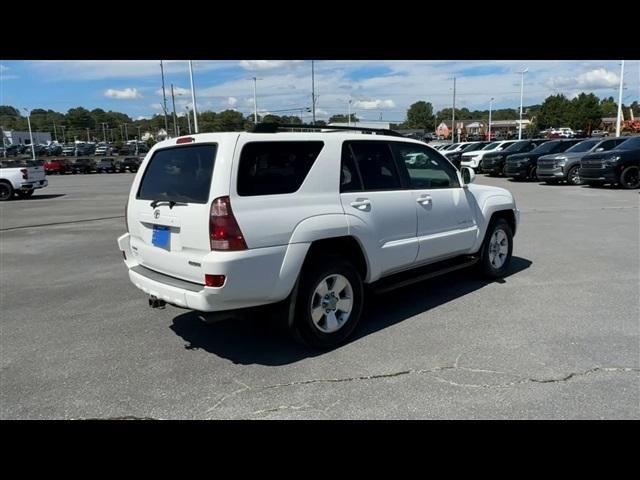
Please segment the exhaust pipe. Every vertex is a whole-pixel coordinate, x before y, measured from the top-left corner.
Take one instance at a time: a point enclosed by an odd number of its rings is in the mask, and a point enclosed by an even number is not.
[[[149,305],[151,308],[164,309],[166,305],[166,302],[154,296],[150,296],[148,300],[149,301]]]

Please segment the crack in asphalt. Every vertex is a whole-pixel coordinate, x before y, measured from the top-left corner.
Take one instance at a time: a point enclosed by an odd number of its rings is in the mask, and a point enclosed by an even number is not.
[[[113,219],[124,218],[123,214],[118,216],[103,217],[97,218],[76,220],[72,221],[66,221],[41,224],[20,226],[3,228],[0,228],[0,232],[6,232],[26,229],[33,228],[37,228],[49,226],[53,226],[82,223],[98,221],[109,220]]]

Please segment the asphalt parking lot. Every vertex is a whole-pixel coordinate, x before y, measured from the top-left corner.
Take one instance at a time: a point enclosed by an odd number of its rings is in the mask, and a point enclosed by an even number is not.
[[[0,418],[5,419],[85,419],[130,417],[164,419],[601,419],[640,418],[640,219],[638,191],[513,182],[479,175],[476,182],[507,187],[515,194],[523,220],[516,237],[511,275],[498,282],[483,282],[468,272],[459,272],[368,299],[367,312],[351,343],[330,352],[311,351],[290,342],[261,318],[204,325],[191,313],[169,306],[164,310],[150,310],[145,295],[130,284],[115,239],[124,232],[124,205],[133,174],[49,177],[50,186],[28,199],[0,203],[0,274],[1,336]]]

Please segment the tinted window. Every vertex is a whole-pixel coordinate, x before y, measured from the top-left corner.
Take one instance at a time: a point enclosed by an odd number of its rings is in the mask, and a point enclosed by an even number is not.
[[[242,196],[268,195],[293,193],[299,189],[323,147],[324,143],[319,141],[295,141],[283,142],[252,142],[245,145],[242,150],[238,171],[238,182],[237,186],[238,194]]]
[[[411,144],[394,143],[393,146],[395,154],[401,162],[403,162],[408,172],[411,188],[422,189],[445,188],[459,187],[458,179],[456,169],[446,160],[439,154],[427,148]]]
[[[498,145],[499,147],[501,142],[491,142],[482,148],[482,150],[492,150],[498,147]]]
[[[599,140],[586,140],[572,146],[571,148],[567,149],[567,152],[586,152],[590,150],[601,141]]]
[[[157,151],[150,160],[145,171],[138,193],[137,198],[148,200],[161,200],[203,204],[208,202],[211,181],[217,147],[211,144],[182,147],[175,147]],[[102,161],[107,164],[111,161]]]
[[[603,150],[601,151],[606,151],[610,150],[614,148],[621,143],[622,140],[617,139],[613,139],[611,140],[606,140],[599,144],[598,149],[602,148]]]
[[[509,145],[506,149],[505,147],[504,151],[510,153],[514,153],[524,151],[528,151],[527,147],[530,149],[532,145],[530,142],[526,141],[519,141]]]
[[[340,181],[340,192],[362,191],[362,183],[355,165],[355,160],[353,156],[352,150],[348,144],[344,142],[342,150],[342,159]]]
[[[619,145],[618,149],[623,149],[627,150],[636,149],[640,148],[640,137],[635,137],[628,139],[623,142]]]
[[[547,142],[542,144],[535,148],[535,153],[543,154],[564,151],[568,146],[568,144],[560,141],[553,141]]]
[[[348,142],[354,156],[365,190],[391,190],[400,188],[400,181],[396,169],[389,145],[384,142]]]

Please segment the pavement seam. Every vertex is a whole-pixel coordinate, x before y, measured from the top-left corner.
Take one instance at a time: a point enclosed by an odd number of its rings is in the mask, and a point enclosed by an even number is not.
[[[43,224],[32,225],[22,226],[3,228],[0,229],[0,232],[3,232],[19,230],[33,228],[37,228],[49,226],[54,226],[72,224],[84,223],[98,221],[109,220],[113,219],[124,218],[124,215],[118,215],[120,216],[103,217],[91,219],[87,219],[72,221],[58,222]]]

